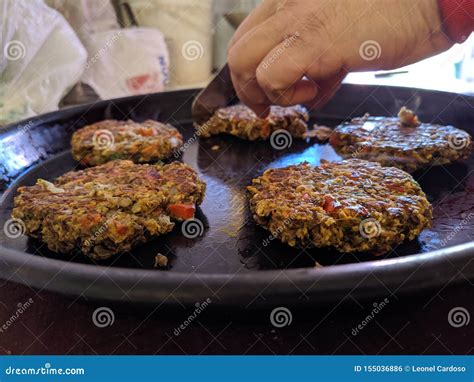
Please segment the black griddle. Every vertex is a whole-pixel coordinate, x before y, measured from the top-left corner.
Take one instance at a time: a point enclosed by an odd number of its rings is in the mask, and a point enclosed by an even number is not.
[[[179,159],[195,168],[208,187],[205,199],[196,216],[205,226],[203,235],[195,239],[184,238],[179,224],[173,232],[105,262],[96,263],[79,254],[61,255],[53,253],[40,241],[21,236],[17,238],[7,236],[5,230],[0,230],[0,277],[37,288],[94,299],[132,303],[193,305],[211,298],[213,306],[256,307],[282,305],[315,305],[352,297],[361,299],[397,293],[414,293],[450,283],[462,282],[474,278],[474,159],[472,155],[466,163],[435,167],[414,174],[434,206],[434,228],[425,230],[418,239],[402,244],[383,256],[376,257],[365,254],[343,254],[329,250],[292,248],[269,239],[269,233],[253,222],[247,205],[245,187],[268,167],[281,167],[306,161],[316,165],[322,160],[340,160],[330,146],[295,140],[290,148],[279,151],[272,148],[269,142],[249,142],[226,136],[195,140],[190,107],[198,89],[124,98],[65,109],[13,124],[0,132],[0,188],[3,194],[0,204],[0,227],[5,225],[10,217],[14,196],[19,185],[33,185],[38,177],[50,180],[68,171],[80,168],[70,155],[70,137],[75,130],[91,123],[110,118],[137,120],[153,119],[170,123],[179,129],[190,144]],[[395,115],[402,105],[415,109],[423,122],[450,124],[468,131],[474,136],[474,98],[455,94],[407,88],[351,85],[345,84],[329,104],[312,116],[312,122],[334,127],[341,122],[368,112],[374,115]],[[154,262],[157,252],[167,256],[170,261],[166,269],[155,269]]]

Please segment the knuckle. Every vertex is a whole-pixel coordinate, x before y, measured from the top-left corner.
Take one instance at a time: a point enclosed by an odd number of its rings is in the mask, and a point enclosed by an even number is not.
[[[271,98],[277,98],[281,96],[285,91],[287,87],[283,84],[278,83],[275,79],[265,73],[265,69],[260,67],[257,71],[257,80],[262,89],[264,89],[265,93]]]

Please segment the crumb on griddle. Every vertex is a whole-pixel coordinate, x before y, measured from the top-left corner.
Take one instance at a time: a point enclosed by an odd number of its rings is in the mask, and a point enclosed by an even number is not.
[[[398,114],[398,118],[399,118],[401,124],[406,127],[416,127],[421,125],[420,121],[418,120],[418,116],[411,110],[403,106],[400,110]]]
[[[157,268],[162,268],[167,267],[168,263],[168,258],[160,253],[158,253],[155,257],[154,267]]]

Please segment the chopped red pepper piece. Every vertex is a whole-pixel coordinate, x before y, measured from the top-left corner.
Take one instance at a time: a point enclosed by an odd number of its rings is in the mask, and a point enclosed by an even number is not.
[[[405,192],[405,188],[399,185],[393,184],[388,184],[387,187],[389,190],[396,191],[401,193]]]
[[[168,210],[170,214],[178,218],[183,219],[189,219],[194,217],[195,211],[196,209],[194,205],[180,204],[173,204],[168,206]]]
[[[327,212],[331,212],[335,210],[335,206],[334,199],[329,195],[325,195],[324,198],[323,209]]]

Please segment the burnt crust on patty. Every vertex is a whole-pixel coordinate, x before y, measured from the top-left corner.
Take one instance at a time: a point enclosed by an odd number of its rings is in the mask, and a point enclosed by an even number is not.
[[[51,251],[62,253],[79,251],[93,259],[101,260],[131,249],[137,245],[157,236],[171,232],[176,222],[194,217],[195,206],[201,204],[205,191],[205,184],[198,177],[194,170],[185,164],[176,162],[164,165],[138,165],[130,161],[118,160],[80,171],[70,172],[56,179],[53,183],[40,179],[31,187],[20,187],[14,201],[13,217],[22,221],[28,235],[43,240]]]
[[[241,104],[237,104],[229,107],[218,109],[210,119],[202,125],[194,124],[201,136],[206,137],[219,134],[230,134],[246,140],[267,140],[275,130],[287,130],[294,138],[304,138],[307,131],[307,124],[309,117],[307,110],[303,107],[298,105],[290,107],[271,106],[270,113],[267,118],[259,118],[251,109],[246,106]]]
[[[132,121],[105,120],[81,128],[74,133],[71,140],[73,158],[85,165],[99,165],[112,160],[121,159],[131,160],[138,163],[154,162],[168,158],[173,152],[183,144],[183,138],[176,128],[170,125],[151,120],[140,123]]]
[[[291,246],[304,247],[333,247],[343,253],[359,252],[384,253],[406,239],[412,240],[426,227],[431,226],[432,216],[432,207],[417,182],[408,173],[396,168],[379,166],[381,164],[355,159],[345,161],[323,164],[315,168],[307,163],[281,168],[268,170],[261,176],[253,180],[252,185],[248,187],[250,198],[250,208],[257,223],[271,232],[272,236]]]
[[[454,127],[423,123],[419,123],[415,115],[412,125],[403,122],[407,120],[406,113],[407,109],[402,109],[403,113],[399,114],[399,118],[379,117],[373,117],[367,114],[363,117],[354,119],[350,122],[336,127],[330,138],[330,143],[339,154],[345,158],[356,158],[374,161],[378,162],[384,166],[394,166],[409,172],[415,171],[421,168],[437,165],[442,165],[464,160],[468,158],[472,149],[472,138],[467,132]]]

